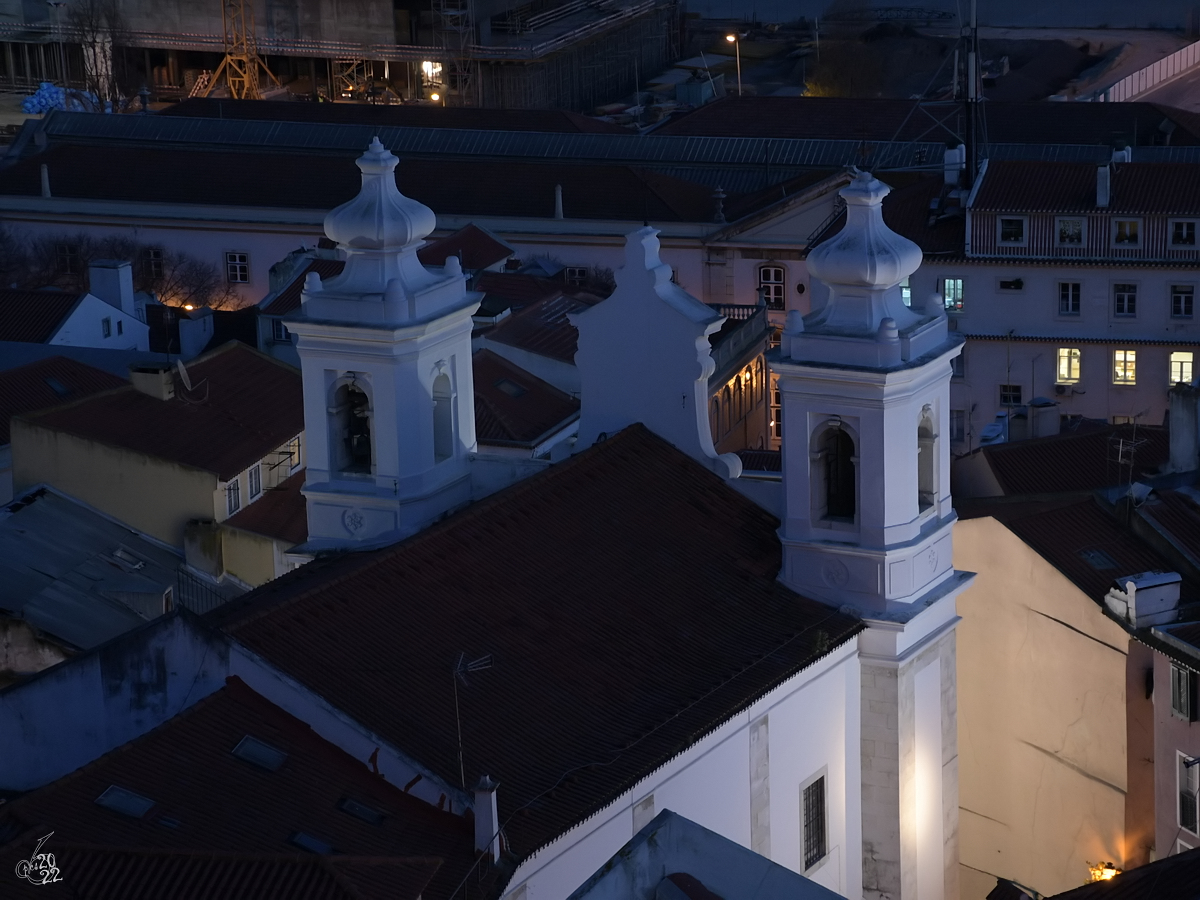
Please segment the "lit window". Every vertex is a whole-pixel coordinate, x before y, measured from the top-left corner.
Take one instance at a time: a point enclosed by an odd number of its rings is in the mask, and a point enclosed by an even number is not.
[[[999,221],[1000,234],[999,239],[1001,243],[1014,244],[1019,244],[1024,242],[1025,238],[1025,220],[1021,218],[1001,218]]]
[[[763,301],[769,309],[779,310],[784,309],[784,299],[785,271],[783,267],[777,266],[761,266],[759,270],[759,291]]]
[[[1022,390],[1020,385],[1008,384],[1003,384],[999,385],[1000,401],[1001,406],[1017,406],[1021,404],[1021,400]]]
[[[1140,228],[1140,220],[1118,220],[1113,223],[1113,244],[1127,246],[1137,246],[1140,242],[1139,232]]]
[[[1117,283],[1113,285],[1114,299],[1114,315],[1118,317],[1132,317],[1136,315],[1137,285],[1128,283]]]
[[[771,407],[770,411],[771,419],[770,423],[771,431],[771,437],[774,439],[781,439],[783,427],[782,422],[782,413],[781,392],[778,388],[778,384],[777,379],[772,378],[771,393]]]
[[[1136,383],[1136,350],[1115,350],[1114,355],[1114,367],[1113,384],[1127,384],[1131,385]]]
[[[1194,285],[1171,285],[1171,316],[1178,318],[1192,318],[1194,309]]]
[[[111,317],[104,317],[101,322],[102,328],[102,336],[105,338],[110,338],[112,331]]]
[[[1081,351],[1076,348],[1059,348],[1057,355],[1057,384],[1072,384],[1080,381],[1080,361]]]
[[[1192,351],[1175,351],[1170,354],[1169,362],[1170,366],[1170,384],[1174,385],[1179,383],[1190,384],[1193,379],[1193,364],[1194,356]]]
[[[1200,785],[1198,777],[1197,765],[1187,765],[1188,758],[1182,754],[1178,755],[1179,827],[1194,834],[1199,831],[1197,819],[1197,790]]]
[[[1171,223],[1171,242],[1172,246],[1178,246],[1191,247],[1195,246],[1196,240],[1196,221],[1175,221]]]
[[[1080,314],[1081,283],[1075,282],[1059,282],[1059,315],[1076,315]]]
[[[252,500],[260,495],[262,491],[261,482],[261,470],[259,465],[255,465],[249,469],[248,475],[249,491],[249,497]]]
[[[825,786],[825,779],[822,775],[802,789],[802,806],[803,826],[802,845],[805,870],[811,869],[827,855],[827,840]]]
[[[249,282],[248,265],[248,253],[226,252],[227,281],[232,284],[241,284]]]
[[[960,278],[945,278],[943,282],[943,288],[942,292],[946,311],[961,313],[964,309],[964,280]]]
[[[1077,218],[1062,218],[1057,220],[1057,236],[1059,245],[1073,246],[1083,244],[1084,220]]]
[[[952,442],[964,442],[966,429],[966,410],[962,409],[950,410],[950,430]]]
[[[232,515],[237,512],[241,505],[240,494],[240,481],[236,478],[228,483],[226,489],[227,515]]]

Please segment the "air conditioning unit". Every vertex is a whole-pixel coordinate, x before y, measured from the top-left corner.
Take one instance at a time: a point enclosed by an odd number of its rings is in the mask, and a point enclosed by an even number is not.
[[[1058,395],[1065,395],[1068,391],[1068,386],[1061,384],[1055,385],[1055,393]]]

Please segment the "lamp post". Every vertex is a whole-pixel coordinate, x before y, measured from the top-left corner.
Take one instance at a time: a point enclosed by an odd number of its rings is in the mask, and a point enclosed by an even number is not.
[[[742,84],[740,62],[740,35],[734,33],[726,35],[726,40],[734,44],[735,48],[735,53],[737,73],[738,91],[739,99],[742,95]]]

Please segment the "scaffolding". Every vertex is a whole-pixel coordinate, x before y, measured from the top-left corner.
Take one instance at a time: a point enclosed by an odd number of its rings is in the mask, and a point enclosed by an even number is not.
[[[280,83],[259,54],[256,39],[252,0],[222,0],[222,14],[224,57],[201,95],[207,97],[221,81],[223,75],[231,97],[235,99],[261,99],[260,70],[278,87]]]
[[[442,49],[444,86],[450,104],[464,106],[473,106],[478,104],[477,89],[478,64],[473,57],[472,49],[477,43],[476,28],[471,0],[433,0],[433,20],[435,44]]]

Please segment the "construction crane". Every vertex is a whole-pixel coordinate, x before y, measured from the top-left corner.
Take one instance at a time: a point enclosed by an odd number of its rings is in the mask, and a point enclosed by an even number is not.
[[[269,69],[258,52],[254,24],[253,0],[222,0],[222,15],[224,34],[224,58],[202,91],[201,96],[208,97],[224,75],[230,96],[235,99],[261,99],[260,71],[278,87],[280,82]]]

